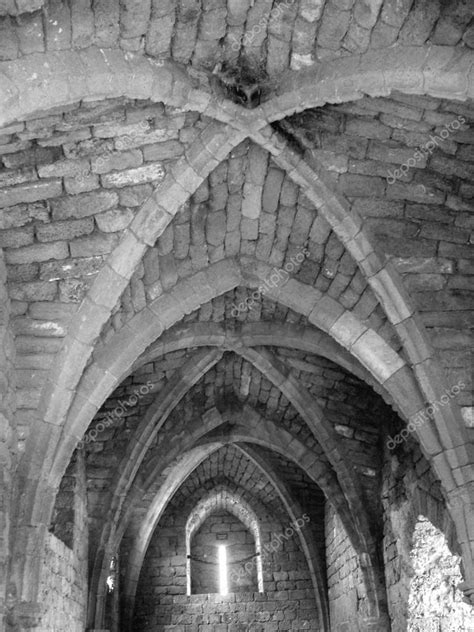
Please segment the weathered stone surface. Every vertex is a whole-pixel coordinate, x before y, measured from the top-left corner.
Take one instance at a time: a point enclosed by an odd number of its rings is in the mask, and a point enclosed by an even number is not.
[[[67,176],[73,177],[83,173],[87,174],[90,169],[90,163],[86,160],[79,160],[75,161],[71,160],[64,160],[48,165],[38,166],[38,174],[40,178],[64,177]]]
[[[143,161],[142,153],[137,150],[132,150],[130,151],[118,152],[96,157],[91,160],[91,168],[94,173],[103,174],[117,170],[124,170],[130,168],[139,167]]]
[[[39,281],[35,282],[18,284],[11,284],[9,292],[11,299],[21,301],[39,301],[43,300],[46,301],[52,300],[56,297],[57,291],[57,284],[54,282]]]
[[[8,264],[19,264],[46,261],[50,259],[55,259],[59,260],[68,257],[69,251],[67,243],[62,241],[58,241],[51,244],[35,244],[21,248],[6,250],[5,257]]]
[[[83,258],[69,259],[62,261],[49,262],[40,264],[40,278],[47,281],[63,279],[71,277],[83,277],[97,274],[103,262],[102,256],[92,256]]]
[[[33,243],[34,239],[33,232],[33,226],[15,230],[4,231],[0,231],[0,248],[17,248],[28,245]]]
[[[161,163],[158,163],[124,171],[101,176],[101,183],[105,188],[118,187],[122,187],[151,182],[159,182],[163,180],[166,174],[165,170]]]
[[[113,232],[120,231],[127,227],[133,219],[134,215],[130,209],[112,209],[114,210],[107,211],[96,216],[96,223],[100,230],[104,232]]]
[[[56,197],[62,194],[62,185],[61,180],[55,179],[42,182],[26,184],[6,189],[0,189],[0,209],[22,203],[27,203]]]
[[[177,158],[184,153],[184,148],[180,142],[171,140],[166,142],[147,145],[143,148],[143,153],[145,161],[154,161],[167,160]]]
[[[61,222],[57,222],[50,224],[46,224],[37,227],[36,234],[38,241],[43,242],[74,239],[73,238],[91,233],[94,229],[94,222],[93,218],[84,218],[86,219],[73,220]]]
[[[426,515],[446,527],[454,550],[461,544],[466,573],[472,565],[474,535],[464,495],[472,486],[461,409],[471,408],[469,349],[472,345],[472,148],[474,137],[467,124],[446,136],[447,126],[461,116],[472,122],[469,20],[463,3],[344,0],[291,3],[179,0],[50,2],[45,12],[2,19],[0,49],[20,58],[0,68],[0,113],[4,122],[20,120],[0,131],[0,242],[5,248],[8,299],[0,296],[0,463],[8,465],[0,490],[0,540],[21,571],[24,552],[36,551],[24,568],[40,568],[44,578],[19,577],[23,591],[39,584],[45,613],[40,629],[82,628],[87,588],[79,582],[77,564],[88,557],[99,560],[120,549],[121,571],[143,573],[135,610],[151,621],[123,621],[127,629],[192,626],[198,616],[202,628],[256,625],[270,629],[327,629],[317,615],[328,600],[332,628],[404,629],[410,580],[411,516]],[[240,490],[258,514],[262,546],[287,528],[286,507],[311,518],[306,545],[298,533],[281,542],[264,563],[265,588],[209,598],[185,595],[185,524],[188,512],[216,483]],[[270,75],[258,109],[244,108],[224,96],[217,74],[253,58],[263,62],[258,72]],[[204,460],[175,492],[141,568],[141,547],[154,529],[149,500],[163,497],[164,474],[184,474],[194,455]],[[235,539],[237,560],[254,554],[253,540],[238,524],[213,517],[215,529],[203,530],[213,548],[217,533]],[[447,387],[461,382],[467,385],[428,422],[412,430],[409,421]],[[100,430],[106,415],[149,379],[154,387],[113,427]],[[99,428],[98,435],[73,456],[84,459],[81,481],[63,470],[80,437]],[[20,499],[19,526],[4,514],[16,466],[23,477],[14,483]],[[131,511],[125,539],[116,543],[110,505]],[[441,132],[446,138],[413,165],[415,151]],[[269,293],[257,285],[281,270]],[[322,590],[320,605],[314,601],[313,574]],[[409,167],[390,184],[388,170]],[[29,0],[4,1],[18,12]],[[404,441],[390,448],[387,440],[398,432]],[[163,167],[170,175],[162,181],[153,170]],[[20,601],[22,612],[34,612],[34,605]],[[384,619],[385,591],[392,621]],[[189,461],[179,462],[184,439]],[[300,252],[305,259],[285,269]],[[4,574],[0,573],[0,594],[5,595]],[[246,458],[254,440],[260,448]]]
[[[106,254],[112,251],[117,242],[117,235],[96,233],[90,236],[77,239],[71,242],[70,247],[71,257],[87,257]]]
[[[109,209],[117,205],[118,201],[118,197],[117,193],[113,192],[100,191],[56,200],[51,203],[53,220],[63,220],[73,218],[81,218],[93,215]]]

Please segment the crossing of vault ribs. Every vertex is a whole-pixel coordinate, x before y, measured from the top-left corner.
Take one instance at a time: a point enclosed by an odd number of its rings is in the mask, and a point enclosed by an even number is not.
[[[470,629],[474,588],[472,394],[473,249],[473,14],[468,2],[333,0],[167,0],[5,1],[0,4],[0,433],[0,630],[49,632],[211,632],[309,630],[329,632],[414,632],[423,626]],[[428,416],[422,415],[451,391],[454,396]]]

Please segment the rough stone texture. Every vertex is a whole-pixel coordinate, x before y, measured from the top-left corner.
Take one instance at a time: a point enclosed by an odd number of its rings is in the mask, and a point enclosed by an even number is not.
[[[180,490],[155,530],[144,564],[140,580],[142,586],[134,625],[146,630],[156,629],[160,630],[173,629],[178,623],[190,631],[197,621],[204,625],[228,631],[237,625],[250,625],[258,621],[264,630],[284,630],[289,625],[312,630],[318,626],[313,592],[309,575],[299,543],[297,531],[276,514],[260,506],[256,498],[252,499],[252,492],[236,489],[238,496],[243,493],[242,498],[256,507],[261,533],[264,593],[257,592],[249,583],[249,577],[255,576],[255,561],[250,560],[248,577],[243,564],[233,564],[228,566],[229,583],[232,588],[233,571],[242,570],[243,581],[237,580],[236,593],[232,589],[227,597],[217,594],[198,594],[186,595],[186,567],[185,528],[188,515],[198,503],[201,496],[219,480],[212,481],[213,472],[222,478],[224,472],[218,473],[214,467],[220,460],[218,455],[213,455],[211,462],[205,463],[191,476],[184,489]],[[214,567],[216,545],[221,542],[227,544],[229,564],[234,560],[244,559],[255,553],[255,543],[243,524],[233,516],[224,511],[211,514],[194,536],[191,546],[191,555],[209,562],[206,593],[218,593],[209,583]],[[191,579],[194,594],[198,589],[200,579],[204,577],[199,571],[200,562],[191,561]],[[242,483],[246,488],[245,462],[239,459],[236,482],[242,475]],[[269,497],[266,501],[278,506],[277,499]],[[232,449],[226,457],[239,458]],[[226,541],[218,539],[227,534]],[[257,495],[262,498],[265,489]]]
[[[41,575],[39,591],[40,601],[46,613],[39,628],[41,632],[56,630],[66,627],[75,632],[82,630],[87,606],[87,566],[88,548],[86,484],[84,461],[81,454],[73,459],[62,481],[57,497],[52,529],[54,533],[48,533],[46,544],[46,552]]]
[[[7,0],[0,2],[0,120],[9,124],[0,130],[0,241],[7,268],[0,273],[0,471],[0,618],[7,614],[7,629],[130,631],[140,564],[146,559],[137,596],[137,616],[157,627],[175,630],[317,629],[327,608],[337,632],[387,630],[386,600],[393,630],[406,629],[412,529],[418,514],[427,516],[463,558],[467,597],[474,581],[474,534],[472,528],[472,356],[473,202],[472,11],[462,2],[336,0],[271,4],[268,0],[50,2]],[[255,592],[255,577],[225,600],[183,595],[183,558],[169,563],[168,551],[183,555],[182,508],[225,484],[257,505],[267,536],[302,511],[311,517],[304,545],[292,537],[265,561],[266,594]],[[249,534],[235,520],[217,513],[202,531],[201,554],[217,532],[244,541],[242,556],[251,545]],[[148,552],[144,550],[155,504],[172,494]],[[244,60],[261,60],[246,79],[262,87],[233,86],[237,66]],[[423,617],[438,616],[441,609],[422,601]],[[414,427],[414,419],[431,408],[435,417]],[[319,588],[315,593],[308,571],[313,561]],[[433,569],[426,570],[421,593],[429,590]],[[113,559],[114,593],[105,593]],[[15,512],[8,506],[12,481],[15,485]],[[456,615],[443,626],[467,627]],[[246,108],[250,91],[262,107]],[[84,449],[70,461],[81,435]],[[44,532],[49,526],[66,544]],[[91,587],[88,615],[83,610]]]
[[[359,562],[341,523],[331,507],[328,507],[326,517],[326,536],[328,575],[328,589],[332,629],[336,630],[363,629],[363,620],[367,615],[367,598],[364,586]]]

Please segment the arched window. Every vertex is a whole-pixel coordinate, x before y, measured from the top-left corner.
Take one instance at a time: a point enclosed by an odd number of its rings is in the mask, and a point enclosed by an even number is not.
[[[431,631],[436,632],[467,631],[474,630],[474,609],[462,601],[462,593],[455,588],[462,580],[459,557],[451,554],[448,548],[445,536],[424,517],[420,515],[413,534],[413,546],[411,556],[413,575],[411,582],[408,604],[408,632],[420,632]]]
[[[249,505],[237,495],[227,491],[217,491],[202,499],[189,516],[186,527],[187,577],[187,594],[240,592],[245,591],[263,591],[263,578],[261,554],[261,535],[257,517]]]

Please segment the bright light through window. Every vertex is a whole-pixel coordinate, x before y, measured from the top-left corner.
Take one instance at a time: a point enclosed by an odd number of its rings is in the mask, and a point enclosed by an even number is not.
[[[226,545],[218,545],[219,573],[219,577],[220,595],[228,595],[227,570],[227,560]]]

